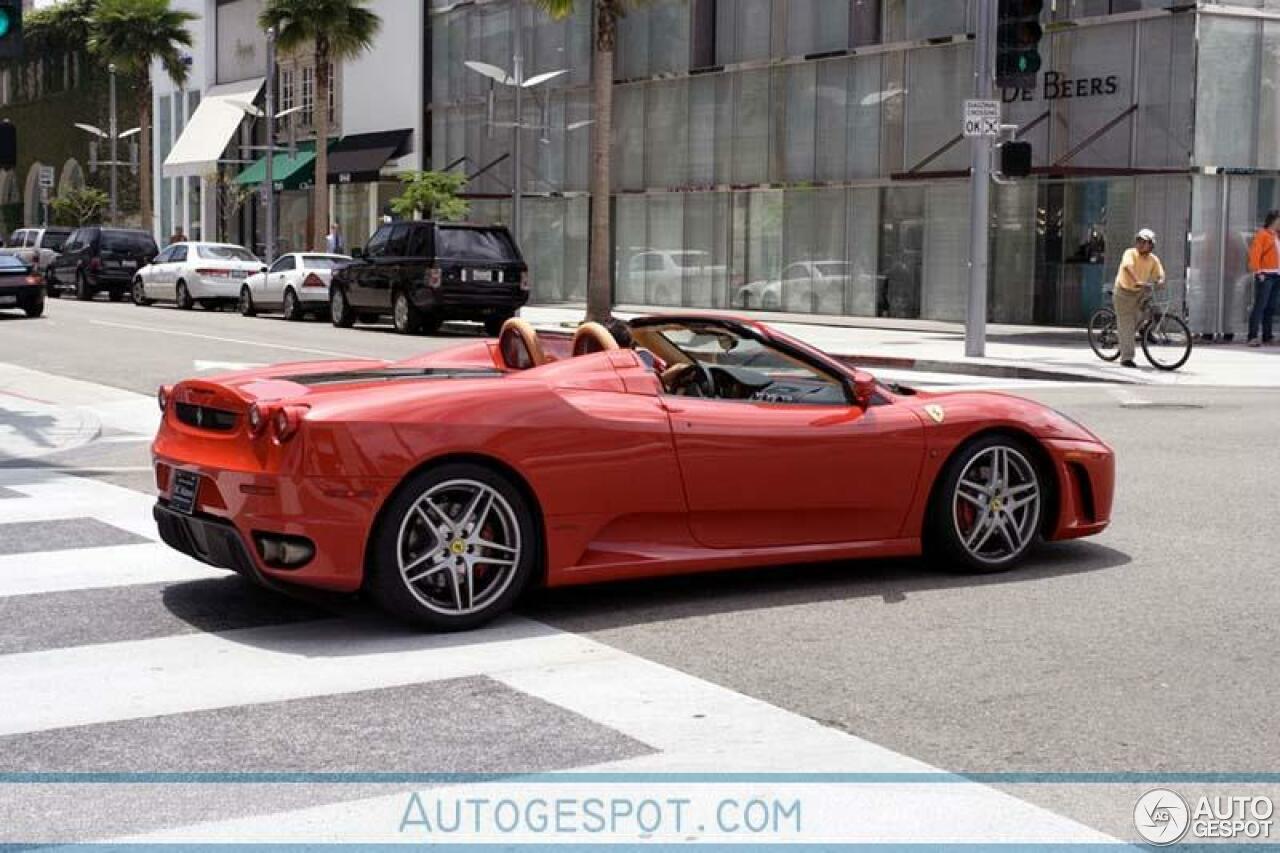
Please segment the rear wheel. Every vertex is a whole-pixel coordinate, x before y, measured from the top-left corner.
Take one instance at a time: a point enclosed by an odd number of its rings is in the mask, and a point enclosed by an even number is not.
[[[89,301],[93,299],[95,294],[93,289],[90,286],[83,272],[78,272],[76,277],[75,292],[77,300],[82,301]]]
[[[305,319],[305,313],[302,309],[298,298],[293,288],[288,288],[285,293],[283,300],[283,315],[286,320],[297,322]]]
[[[245,317],[254,317],[256,314],[256,309],[249,286],[242,286],[239,296],[238,305],[238,309],[241,315]]]
[[[44,313],[45,305],[45,294],[42,288],[31,288],[33,292],[21,300],[21,306],[27,317],[32,318],[40,317]]]
[[[152,304],[152,300],[147,298],[143,281],[139,278],[134,281],[132,289],[132,300],[135,305],[142,307],[148,306]]]
[[[194,306],[194,301],[191,296],[185,282],[179,281],[176,288],[176,305],[181,310],[191,310]]]
[[[344,289],[340,287],[335,287],[331,289],[330,308],[330,316],[333,326],[341,328],[349,328],[354,325],[356,316],[348,301]]]
[[[404,290],[396,292],[393,303],[393,318],[394,326],[397,332],[410,335],[419,333],[422,325],[421,313],[412,303]]]
[[[1185,364],[1191,353],[1193,344],[1191,334],[1185,322],[1174,315],[1167,314],[1149,323],[1145,330],[1142,339],[1142,347],[1149,361],[1159,369],[1169,371],[1175,370]]]
[[[1105,361],[1115,361],[1120,355],[1118,327],[1115,312],[1108,308],[1100,308],[1091,314],[1088,325],[1088,338],[1090,346],[1098,357]]]
[[[447,464],[418,474],[405,483],[387,507],[376,531],[366,582],[367,589],[384,608],[408,622],[436,630],[463,630],[478,627],[508,610],[534,574],[540,541],[533,509],[509,479],[487,467],[471,464]]]
[[[962,448],[944,470],[930,510],[928,541],[931,549],[951,568],[966,573],[982,573],[1004,571],[1017,565],[1038,540],[1046,490],[1046,479],[1033,460],[1032,452],[1021,442],[1008,436],[992,435]]]

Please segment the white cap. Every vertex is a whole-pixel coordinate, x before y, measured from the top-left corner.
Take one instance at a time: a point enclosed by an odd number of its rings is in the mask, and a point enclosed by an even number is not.
[[[1150,242],[1154,244],[1156,240],[1156,235],[1154,231],[1148,228],[1143,228],[1137,232],[1136,238]]]

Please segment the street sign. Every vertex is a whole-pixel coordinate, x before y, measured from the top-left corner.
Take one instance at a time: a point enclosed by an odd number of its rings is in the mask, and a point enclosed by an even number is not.
[[[964,105],[963,133],[964,137],[998,136],[1001,122],[1001,115],[1000,102],[996,100],[965,100]]]
[[[54,187],[55,183],[55,169],[51,166],[41,166],[39,172],[39,186],[43,188],[50,189]]]

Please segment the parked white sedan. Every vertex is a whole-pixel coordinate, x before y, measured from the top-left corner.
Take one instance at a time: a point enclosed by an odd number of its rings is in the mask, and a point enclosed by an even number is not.
[[[239,306],[242,316],[253,316],[260,310],[281,310],[287,320],[301,320],[309,313],[324,313],[328,311],[329,299],[329,288],[334,271],[351,262],[352,258],[345,255],[314,253],[294,253],[281,256],[268,270],[251,275],[243,284],[239,296]]]
[[[206,308],[214,308],[220,303],[233,303],[237,301],[242,285],[249,276],[266,268],[250,250],[238,245],[206,242],[186,242],[173,244],[160,253],[151,264],[138,271],[132,286],[133,301],[139,305],[148,305],[157,300],[174,302],[181,309],[190,309],[197,302]]]

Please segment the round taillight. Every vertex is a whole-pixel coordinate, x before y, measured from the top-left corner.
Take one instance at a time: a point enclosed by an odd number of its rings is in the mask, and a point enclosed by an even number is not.
[[[251,432],[256,435],[260,433],[265,425],[266,419],[259,405],[255,403],[250,408],[248,412],[248,422]]]
[[[172,394],[172,390],[170,386],[160,386],[157,392],[157,400],[159,407],[162,412],[166,412]]]
[[[286,406],[275,411],[271,418],[272,437],[279,443],[285,442],[292,438],[297,431],[300,423],[302,411],[298,407]]]

